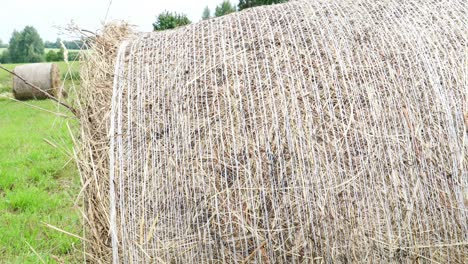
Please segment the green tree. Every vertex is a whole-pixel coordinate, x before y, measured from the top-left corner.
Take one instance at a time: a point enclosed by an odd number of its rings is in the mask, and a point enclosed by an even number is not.
[[[191,22],[185,14],[172,13],[167,11],[158,15],[156,22],[154,23],[153,24],[154,31],[161,31],[169,29],[173,29],[182,26],[190,24]]]
[[[203,12],[202,17],[203,20],[207,20],[207,19],[211,18],[211,12],[208,6],[206,6]]]
[[[30,26],[26,26],[23,31],[19,32],[15,30],[12,35],[10,40],[8,49],[11,62],[16,63],[24,63],[39,62],[43,61],[44,53],[44,44],[37,31],[34,27]]]
[[[4,42],[0,39],[0,48],[6,48],[8,45],[6,43],[2,43]]]
[[[22,47],[20,47],[20,42],[22,42],[22,34],[14,29],[12,36],[9,42],[9,47],[8,49],[10,61],[17,62],[18,60],[18,62],[22,60],[24,55],[22,51],[21,52]]]
[[[252,7],[264,5],[269,5],[274,4],[287,2],[289,0],[239,0],[238,8],[241,10]]]
[[[61,45],[62,40],[59,38],[57,38],[55,42],[55,46],[54,44],[55,48],[59,49],[57,48],[59,48],[63,45]]]
[[[10,63],[11,63],[10,55],[8,50],[4,50],[2,54],[0,54],[0,63],[5,63],[3,64]]]
[[[218,17],[223,16],[236,11],[236,7],[235,6],[231,4],[229,0],[224,0],[221,4],[216,7],[215,12],[215,16]]]

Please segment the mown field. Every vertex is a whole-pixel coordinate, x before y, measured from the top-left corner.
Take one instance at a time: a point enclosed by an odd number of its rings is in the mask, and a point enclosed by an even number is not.
[[[73,129],[77,124],[74,119],[61,117],[46,111],[68,114],[66,110],[50,100],[38,101],[17,102],[10,99],[11,85],[11,77],[5,72],[0,70],[0,263],[77,263],[82,262],[81,244],[79,239],[53,229],[52,226],[80,236],[82,235],[81,221],[77,196],[80,190],[80,182],[77,169],[71,157],[72,149],[72,141],[69,128]],[[62,73],[66,72],[67,66],[63,63],[59,63]],[[10,64],[2,66],[12,69],[17,65]],[[74,70],[78,70],[79,64],[74,64]],[[70,81],[65,81],[68,86]]]

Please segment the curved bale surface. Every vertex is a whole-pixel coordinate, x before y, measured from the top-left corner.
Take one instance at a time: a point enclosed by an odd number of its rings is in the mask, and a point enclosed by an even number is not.
[[[50,63],[37,63],[35,64],[28,64],[15,67],[14,72],[29,82],[40,88],[42,90],[38,90],[28,85],[19,78],[15,76],[13,80],[13,89],[14,97],[19,100],[40,99],[47,99],[48,97],[44,92],[44,91],[53,96],[56,96],[60,83],[60,77],[59,70],[56,64]]]
[[[107,258],[110,232],[114,261],[125,263],[326,263],[466,263],[468,248],[468,159],[467,128],[463,119],[468,110],[466,84],[467,2],[460,0],[435,1],[417,0],[315,0],[295,1],[281,5],[255,8],[171,31],[140,34],[123,43],[118,54],[114,76],[103,62],[114,63],[115,57],[93,58],[87,67],[81,119],[86,131],[87,159],[81,161],[87,190],[87,214],[92,230],[87,235],[94,245],[103,245],[90,249]],[[114,41],[110,48],[96,46],[95,55],[115,48]],[[113,75],[115,80],[112,102],[108,85]],[[110,160],[106,153],[109,142],[108,126],[110,122]],[[106,118],[111,108],[111,122]]]
[[[466,263],[468,250],[467,191],[468,186],[466,130],[462,114],[467,111],[466,62],[467,31],[463,21],[468,21],[466,1],[313,0],[253,9],[171,31],[143,34],[122,44],[117,60],[112,107],[110,176],[111,188],[111,230],[114,237],[114,257],[128,263],[158,259],[165,263],[388,263],[408,263],[431,260],[442,263]]]

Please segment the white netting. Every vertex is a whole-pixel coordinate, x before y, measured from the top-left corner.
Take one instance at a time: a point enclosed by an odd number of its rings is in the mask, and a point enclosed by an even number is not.
[[[167,32],[142,34],[122,44],[116,64],[111,123],[111,232],[113,236],[114,261],[169,263],[246,263],[377,262],[408,263],[417,262],[466,263],[468,247],[468,190],[467,131],[468,123],[467,86],[467,5],[465,0],[438,1],[414,0],[403,1],[381,0],[314,0],[257,8]]]

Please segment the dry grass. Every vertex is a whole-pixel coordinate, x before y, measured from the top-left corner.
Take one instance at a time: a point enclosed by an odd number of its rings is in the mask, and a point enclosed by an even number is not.
[[[92,52],[86,53],[81,70],[81,86],[79,90],[71,91],[73,100],[73,107],[77,109],[81,125],[81,131],[76,148],[76,157],[82,180],[82,192],[84,199],[84,216],[87,233],[85,242],[88,260],[94,263],[109,263],[111,255],[109,248],[110,244],[109,229],[109,182],[107,177],[109,168],[108,138],[110,105],[112,94],[112,84],[114,68],[114,63],[118,47],[122,39],[130,35],[131,30],[129,25],[120,23],[106,25],[98,35],[93,36],[94,42],[90,43]],[[87,32],[83,32],[76,29],[71,29],[79,34],[89,36]]]
[[[134,35],[121,46],[121,41],[131,35],[128,26],[107,26],[97,40],[82,74],[84,90],[79,100],[83,130],[79,155],[86,199],[91,254],[103,262],[109,261],[111,243],[114,250],[114,260],[121,259],[125,262],[219,263],[401,262],[467,263],[468,162],[465,157],[468,149],[464,114],[468,113],[466,86],[466,5],[463,1],[435,2],[416,0],[395,3],[391,1],[295,1],[287,4],[253,9],[166,32]],[[114,77],[114,93],[110,88]]]

